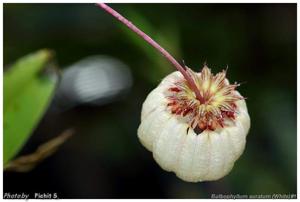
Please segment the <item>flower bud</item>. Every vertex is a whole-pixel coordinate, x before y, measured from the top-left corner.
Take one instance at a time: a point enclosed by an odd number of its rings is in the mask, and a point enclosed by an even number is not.
[[[173,172],[180,178],[185,181],[194,182],[218,180],[230,172],[235,162],[243,152],[246,141],[246,137],[250,127],[250,119],[244,98],[236,90],[237,84],[230,84],[226,77],[226,71],[213,75],[206,65],[200,73],[193,72],[191,69],[187,69],[188,74],[192,77],[202,97],[199,101],[180,72],[176,71],[165,77],[162,81],[147,97],[143,104],[141,116],[141,123],[138,129],[138,136],[140,141],[148,150],[153,152],[153,156],[156,161],[164,170]]]

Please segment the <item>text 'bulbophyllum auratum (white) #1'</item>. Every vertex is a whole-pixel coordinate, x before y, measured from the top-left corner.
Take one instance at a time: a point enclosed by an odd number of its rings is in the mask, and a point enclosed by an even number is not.
[[[218,180],[230,172],[235,162],[243,152],[246,142],[246,137],[250,127],[250,120],[244,98],[236,91],[237,84],[230,84],[226,77],[226,71],[213,75],[210,69],[205,65],[200,73],[193,72],[191,69],[187,68],[187,72],[192,78],[200,92],[202,99],[198,99],[194,92],[190,89],[188,84],[180,72],[174,72],[165,77],[162,81],[148,96],[143,104],[141,118],[141,123],[138,129],[138,136],[141,142],[148,150],[153,152],[154,159],[164,170],[173,172],[180,178],[185,181],[194,182]]]

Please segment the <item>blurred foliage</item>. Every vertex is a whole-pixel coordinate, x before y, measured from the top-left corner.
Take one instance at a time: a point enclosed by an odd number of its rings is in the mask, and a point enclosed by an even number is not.
[[[297,147],[296,104],[297,62],[296,57],[297,49],[296,40],[297,32],[296,21],[297,13],[296,4],[111,4],[111,6],[156,40],[181,62],[183,58],[187,66],[195,70],[200,70],[205,61],[215,74],[229,65],[228,77],[231,82],[244,82],[238,89],[247,99],[248,110],[251,118],[251,126],[244,153],[236,163],[229,175],[217,181],[192,184],[181,181],[174,174],[163,171],[154,161],[151,153],[141,146],[136,136],[136,131],[140,121],[140,112],[142,104],[148,94],[172,68],[159,53],[117,21],[93,4],[4,4],[4,63],[8,64],[28,52],[45,47],[55,50],[60,66],[66,66],[86,56],[98,54],[106,54],[120,59],[130,66],[134,79],[134,85],[129,95],[124,100],[97,108],[83,106],[55,116],[48,114],[31,139],[31,145],[38,144],[44,140],[42,134],[55,134],[67,126],[73,125],[79,131],[58,154],[50,158],[33,171],[24,175],[4,174],[4,191],[57,192],[63,198],[208,198],[213,194],[280,194],[297,193],[297,180],[296,153]],[[34,182],[29,186],[28,181]]]
[[[25,155],[17,158],[9,162],[4,168],[5,171],[24,172],[28,172],[32,170],[37,165],[46,158],[53,154],[68,138],[73,135],[74,131],[71,129],[65,131],[57,137],[54,138],[39,146],[35,152],[34,153]]]
[[[31,54],[20,59],[7,70],[4,74],[4,153],[4,165],[19,151],[29,137],[32,131],[37,124],[46,109],[54,90],[56,83],[56,79],[43,74],[42,71],[50,62],[52,54],[49,50],[42,50],[41,51]]]
[[[123,30],[129,41],[136,46],[145,53],[145,55],[149,60],[149,64],[142,64],[143,68],[137,69],[135,70],[138,71],[147,78],[144,78],[157,85],[157,78],[161,78],[170,73],[173,69],[169,62],[163,57],[159,56],[160,53],[155,49],[149,46],[150,45],[121,23],[116,22],[122,31]],[[163,26],[161,30],[157,30],[141,15],[132,8],[125,9],[124,15],[129,19],[134,19],[134,22],[137,27],[143,27],[143,31],[164,47],[175,56],[180,55],[179,38],[179,34],[175,22],[171,21],[165,22],[168,26]]]

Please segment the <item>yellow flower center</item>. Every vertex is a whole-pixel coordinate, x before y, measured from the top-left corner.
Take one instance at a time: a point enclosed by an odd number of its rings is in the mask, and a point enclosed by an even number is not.
[[[183,79],[174,83],[168,90],[167,97],[169,101],[167,105],[171,113],[181,116],[187,116],[189,121],[190,126],[194,129],[207,130],[214,130],[218,127],[224,127],[224,122],[226,119],[235,120],[236,106],[235,102],[244,98],[238,95],[235,91],[235,89],[239,84],[230,84],[226,78],[226,72],[225,70],[215,75],[212,74],[209,68],[205,65],[200,73],[193,72],[191,69],[187,69],[188,74],[192,77],[203,99],[199,100],[196,98],[195,94],[189,87],[187,81]]]

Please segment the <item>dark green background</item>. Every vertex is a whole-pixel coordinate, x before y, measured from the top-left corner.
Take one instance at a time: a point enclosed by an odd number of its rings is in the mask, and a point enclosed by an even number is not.
[[[296,71],[296,4],[110,4],[114,8],[126,16],[138,26],[147,32],[180,61],[184,59],[186,65],[195,70],[200,70],[205,61],[215,74],[229,65],[228,76],[231,82],[238,81],[244,84],[237,89],[247,98],[248,109],[251,119],[251,126],[244,153],[236,163],[229,175],[217,181],[200,183],[186,183],[177,178],[174,174],[163,171],[154,161],[151,154],[138,141],[136,132],[139,124],[141,106],[148,93],[155,88],[163,77],[173,70],[164,58],[143,41],[130,34],[126,28],[102,10],[92,4],[4,4],[4,64],[7,65],[24,55],[42,48],[50,48],[56,52],[56,61],[62,68],[86,56],[97,54],[106,54],[118,58],[131,67],[134,80],[133,87],[126,98],[101,107],[81,106],[58,115],[49,114],[45,116],[20,154],[32,152],[40,144],[57,135],[66,128],[76,127],[76,135],[62,146],[58,152],[46,160],[30,173],[4,172],[4,192],[24,192],[28,193],[41,192],[58,193],[59,198],[208,198],[213,194],[283,194],[296,193]]]

